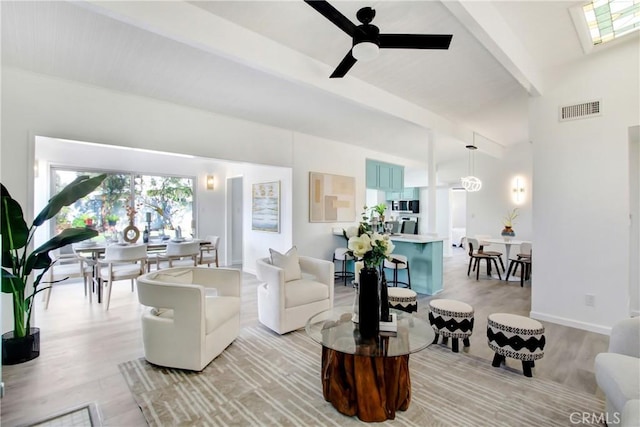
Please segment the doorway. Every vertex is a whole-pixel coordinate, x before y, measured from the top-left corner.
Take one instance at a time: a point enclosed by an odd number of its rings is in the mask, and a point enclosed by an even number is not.
[[[635,316],[640,315],[640,126],[634,126],[629,128],[629,179],[630,223],[629,234],[630,238],[629,243],[629,287],[630,315]]]
[[[228,178],[226,183],[227,189],[227,239],[225,239],[227,243],[226,251],[226,265],[241,266],[243,262],[243,220],[244,216],[243,207],[243,176]]]

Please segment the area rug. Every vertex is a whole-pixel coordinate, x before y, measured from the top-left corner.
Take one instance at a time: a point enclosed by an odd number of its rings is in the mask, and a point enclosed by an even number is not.
[[[339,413],[323,398],[320,377],[321,347],[300,330],[280,337],[259,326],[243,328],[237,340],[200,373],[157,367],[146,362],[143,358],[121,364],[119,368],[150,426],[343,426],[364,424],[354,417],[347,417]],[[397,413],[396,418],[381,425],[412,426],[571,426],[571,414],[603,413],[604,402],[595,396],[573,390],[552,381],[536,378],[528,378],[510,369],[492,367],[490,361],[479,360],[434,344],[409,358],[412,384],[412,401],[407,411]]]
[[[94,402],[69,409],[57,414],[49,416],[45,419],[20,425],[20,427],[99,427],[102,425],[97,406]]]

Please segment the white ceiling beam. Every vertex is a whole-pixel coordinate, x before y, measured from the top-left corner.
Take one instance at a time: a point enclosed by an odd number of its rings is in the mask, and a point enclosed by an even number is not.
[[[188,3],[180,1],[158,2],[98,1],[90,0],[73,3],[94,11],[201,50],[213,53],[287,80],[320,89],[357,104],[397,117],[425,128],[447,134],[463,144],[469,143],[472,130],[380,89],[348,75],[341,79],[330,79],[326,77],[334,70],[330,66]]]
[[[520,84],[532,96],[540,96],[543,92],[543,84],[537,66],[520,41],[505,21],[503,17],[491,3],[486,1],[465,1],[452,0],[441,2],[485,47],[496,59]]]

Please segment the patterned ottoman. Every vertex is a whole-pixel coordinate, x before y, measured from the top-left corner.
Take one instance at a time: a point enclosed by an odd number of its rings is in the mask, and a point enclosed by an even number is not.
[[[546,341],[544,333],[545,331],[544,326],[539,322],[533,319],[523,316],[505,313],[494,313],[488,316],[487,335],[489,347],[496,353],[491,366],[498,367],[504,362],[506,357],[522,360],[523,372],[526,377],[532,377],[531,367],[534,367],[534,361],[543,357],[544,353],[543,351]]]
[[[417,311],[417,293],[411,289],[394,287],[388,287],[388,295],[389,307],[395,309],[400,310],[411,313]]]
[[[452,339],[452,352],[458,352],[458,339],[462,337],[465,348],[470,345],[469,340],[473,330],[474,318],[474,308],[468,304],[456,300],[446,299],[436,299],[429,302],[429,321],[435,333],[434,345],[438,341],[439,335],[442,335],[442,342],[446,344],[450,336]]]

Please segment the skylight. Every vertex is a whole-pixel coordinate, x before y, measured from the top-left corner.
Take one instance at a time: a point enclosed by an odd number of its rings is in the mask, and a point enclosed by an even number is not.
[[[593,45],[597,45],[608,42],[634,31],[640,30],[640,0],[595,0],[583,6],[583,11],[587,22]]]

